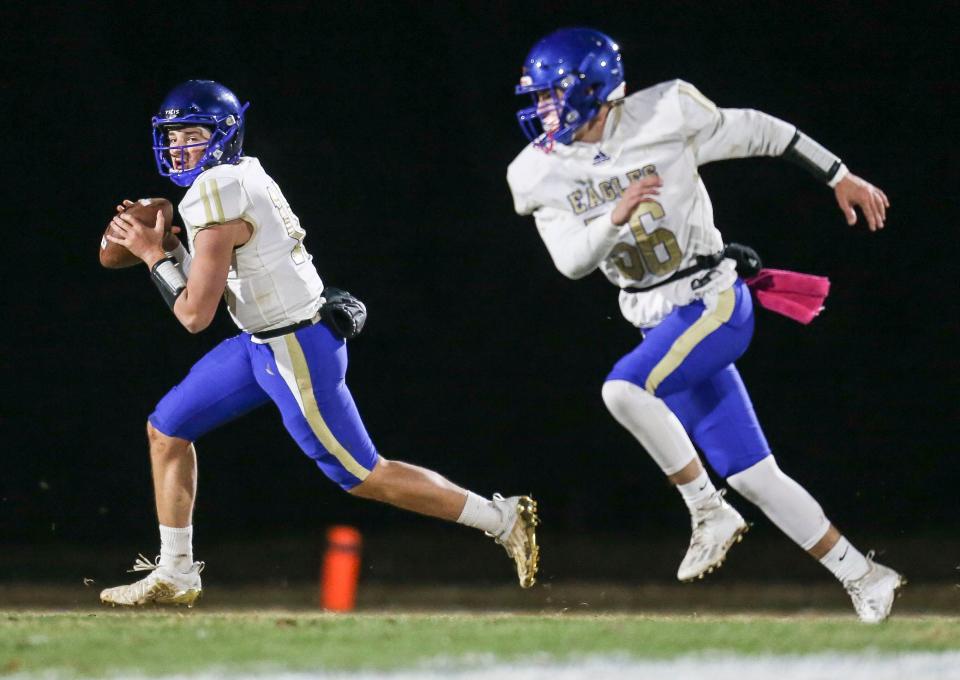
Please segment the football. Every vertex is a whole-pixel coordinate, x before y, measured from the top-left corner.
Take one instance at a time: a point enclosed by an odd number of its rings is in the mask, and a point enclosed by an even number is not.
[[[173,207],[169,200],[162,198],[145,198],[135,202],[124,211],[148,225],[152,226],[155,222],[157,212],[163,210],[164,220],[166,233],[170,233],[172,223]],[[123,246],[107,240],[106,236],[110,231],[111,227],[109,221],[100,243],[99,259],[102,266],[106,268],[114,269],[130,267],[140,263],[140,259],[131,253]]]

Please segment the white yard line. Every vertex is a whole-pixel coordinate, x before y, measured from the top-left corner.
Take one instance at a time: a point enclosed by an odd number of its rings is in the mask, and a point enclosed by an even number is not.
[[[930,653],[875,654],[869,653],[740,657],[732,655],[707,654],[664,660],[642,660],[614,656],[592,657],[565,662],[547,661],[509,664],[493,661],[491,657],[464,658],[435,662],[405,671],[387,672],[300,673],[263,671],[259,673],[213,672],[152,678],[141,676],[139,680],[331,680],[583,680],[623,680],[627,679],[660,680],[836,680],[957,680],[960,676],[960,652]],[[13,680],[36,680],[40,676],[12,675]]]

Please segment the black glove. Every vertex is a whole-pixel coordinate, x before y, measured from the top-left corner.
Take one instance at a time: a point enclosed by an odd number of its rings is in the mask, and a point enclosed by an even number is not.
[[[331,287],[326,287],[322,293],[326,301],[320,309],[321,319],[336,333],[348,340],[357,336],[363,328],[367,317],[366,306],[358,299],[345,290]]]
[[[750,278],[757,275],[762,267],[762,262],[757,252],[752,248],[745,245],[734,243],[729,243],[724,249],[723,253],[724,257],[732,259],[736,262],[736,267],[738,274],[741,278]]]

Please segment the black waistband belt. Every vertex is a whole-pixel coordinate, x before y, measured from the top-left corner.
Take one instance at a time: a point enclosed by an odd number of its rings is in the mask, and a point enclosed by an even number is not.
[[[636,293],[647,292],[702,271],[716,267],[722,260],[724,256],[724,252],[721,252],[712,254],[696,256],[696,264],[676,272],[668,278],[649,286],[642,287],[636,286],[626,286],[621,289],[627,292]]]
[[[649,286],[643,287],[630,286],[621,288],[626,292],[635,293],[646,292],[700,272],[717,267],[723,259],[728,258],[735,260],[738,275],[745,279],[757,275],[762,267],[762,263],[758,254],[752,247],[735,243],[728,243],[722,251],[705,255],[696,255],[696,264],[676,272],[668,278]]]
[[[282,336],[313,325],[320,320],[319,314],[317,316],[286,326],[271,330],[253,333],[253,337],[259,340],[266,340]]]

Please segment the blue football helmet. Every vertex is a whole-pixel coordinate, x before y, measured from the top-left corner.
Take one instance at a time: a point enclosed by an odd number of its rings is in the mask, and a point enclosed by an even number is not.
[[[525,59],[519,84],[516,88],[516,94],[532,94],[534,106],[517,111],[517,119],[525,135],[538,146],[549,151],[555,141],[564,144],[572,143],[577,130],[596,116],[604,102],[622,98],[625,90],[623,67],[619,47],[609,36],[590,28],[577,27],[557,30],[536,43]],[[541,107],[538,113],[538,94],[547,91],[553,101],[553,107]],[[550,114],[552,119],[549,123],[542,119]]]
[[[238,162],[241,155],[244,133],[244,114],[250,103],[242,105],[232,91],[217,82],[209,80],[189,80],[175,87],[163,100],[158,114],[152,118],[154,155],[160,175],[168,177],[178,186],[189,187],[197,176],[205,170],[220,164],[232,164]],[[167,136],[169,130],[200,125],[211,131],[209,141],[181,146],[171,146]],[[183,169],[186,149],[205,145],[205,153],[195,167],[190,169]],[[171,154],[180,153],[180,170],[175,169],[171,161]]]

